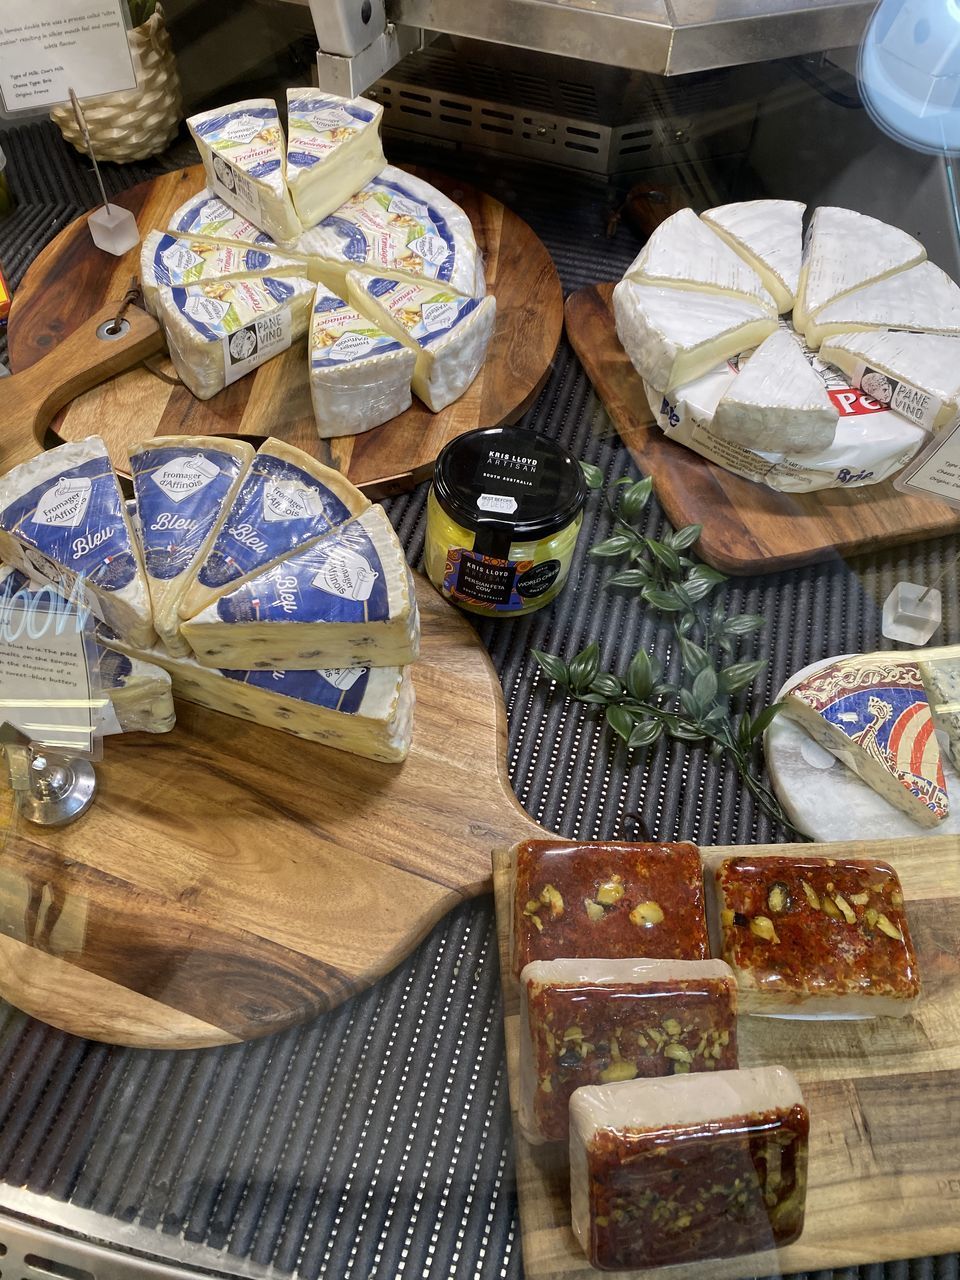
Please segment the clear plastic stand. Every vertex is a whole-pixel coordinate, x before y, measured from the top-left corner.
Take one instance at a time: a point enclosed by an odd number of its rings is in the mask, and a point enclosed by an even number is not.
[[[116,256],[122,256],[139,243],[140,236],[135,217],[129,210],[109,203],[86,123],[77,95],[71,87],[69,91],[72,106],[88,153],[90,157],[103,201],[103,207],[96,210],[88,217],[88,225],[92,239],[98,248]]]
[[[939,627],[942,620],[942,607],[941,592],[933,587],[926,587],[910,582],[900,581],[884,602],[882,613],[882,634],[887,638],[914,646],[921,646],[927,643]]]

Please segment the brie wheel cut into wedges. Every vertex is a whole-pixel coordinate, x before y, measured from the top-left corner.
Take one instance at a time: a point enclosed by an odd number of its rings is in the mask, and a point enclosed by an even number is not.
[[[716,233],[756,271],[765,287],[774,299],[778,312],[785,313],[792,309],[799,284],[803,242],[802,223],[805,206],[801,201],[762,199],[722,205],[708,210],[700,216]]]
[[[827,392],[823,381],[807,360],[794,334],[782,327],[767,338],[742,366],[738,376],[720,399],[712,423],[712,432],[723,440],[763,452],[803,454],[822,451],[832,445],[838,422],[838,411]]]
[[[933,431],[938,431],[955,421],[960,414],[960,338],[933,334],[878,330],[835,334],[825,339],[820,351],[820,358],[842,370],[866,394],[908,420]]]
[[[702,375],[722,361],[757,346],[779,326],[774,312],[742,297],[651,286],[624,279],[614,289],[613,302],[618,338],[639,375],[656,389],[665,393]]]
[[[206,556],[182,599],[179,610],[181,619],[196,615],[220,595],[270,567],[369,509],[371,503],[339,472],[327,467],[302,451],[271,437],[259,448],[231,506],[223,511]]]
[[[808,345],[815,348],[831,335],[876,328],[897,329],[951,336],[960,336],[960,288],[944,271],[927,261],[907,270],[873,283],[823,307],[807,321],[804,332]]]
[[[412,580],[401,545],[382,507],[372,506],[360,516],[220,596],[197,616],[184,622],[181,629],[201,665],[224,669],[306,670],[329,666],[401,666],[416,660],[419,648],[419,620]]]
[[[201,236],[206,239],[228,244],[249,244],[268,249],[276,249],[276,245],[265,232],[231,208],[208,187],[178,208],[170,217],[167,229],[172,235]]]
[[[675,213],[658,226],[625,274],[625,279],[647,284],[741,296],[771,311],[775,310],[775,303],[756,271],[688,208]]]
[[[852,291],[918,264],[926,258],[925,248],[906,232],[867,215],[843,208],[823,206],[815,211],[809,227],[800,276],[800,284],[793,314],[794,327],[805,332],[809,319],[821,308]]]
[[[185,437],[157,437],[131,449],[130,456],[141,545],[157,635],[172,654],[189,654],[189,647],[179,634],[179,603],[215,536],[223,509],[229,508],[255,454],[251,445],[223,438]]]
[[[186,122],[200,152],[209,187],[230,207],[264,231],[279,244],[292,244],[301,235],[303,228],[296,214],[286,182],[284,137],[275,103],[269,99],[250,99],[191,116]]]
[[[202,281],[259,277],[306,276],[308,267],[306,261],[242,243],[228,244],[198,236],[179,236],[155,231],[148,234],[143,241],[140,260],[140,276],[146,310],[157,316],[157,295],[160,287],[182,287]]]
[[[384,168],[385,162],[379,132],[383,111],[383,106],[363,98],[342,98],[313,88],[287,88],[288,128],[286,163],[287,184],[298,216],[304,227],[312,227],[333,212]]]

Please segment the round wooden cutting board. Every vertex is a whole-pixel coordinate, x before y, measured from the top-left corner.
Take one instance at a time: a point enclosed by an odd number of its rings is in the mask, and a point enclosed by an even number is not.
[[[73,440],[96,434],[104,438],[119,469],[128,469],[127,447],[154,434],[276,436],[339,469],[372,498],[400,492],[429,477],[437,453],[450,440],[471,429],[515,421],[535,398],[547,375],[559,343],[563,321],[563,297],[557,271],[544,245],[525,222],[496,200],[470,186],[427,171],[413,170],[460,204],[469,215],[485,265],[488,290],[497,298],[497,322],[487,359],[476,380],[461,398],[436,415],[416,399],[404,414],[362,435],[321,441],[317,435],[309,392],[305,345],[302,340],[210,400],[198,401],[185,387],[171,384],[142,366],[129,370],[76,398],[52,424],[62,439]],[[121,300],[139,270],[139,247],[117,259],[95,248],[83,216],[64,229],[33,262],[16,293],[8,324],[11,367],[19,373],[50,353],[60,341],[107,302]],[[204,186],[203,169],[200,165],[153,179],[118,196],[116,202],[134,211],[142,237],[154,228],[165,229],[173,211]],[[147,362],[154,368],[175,377],[173,365],[164,356]]]
[[[454,905],[489,888],[492,847],[543,833],[518,805],[506,775],[506,715],[497,676],[471,625],[421,578],[417,580],[423,632],[421,661],[414,668],[416,705],[412,753],[400,766],[374,762],[178,701],[176,730],[166,735],[134,734],[107,738],[98,771],[99,793],[90,812],[59,831],[12,818],[6,784],[0,793],[0,994],[21,1010],[78,1036],[144,1047],[194,1047],[242,1041],[277,1031],[323,1012],[389,972]]]

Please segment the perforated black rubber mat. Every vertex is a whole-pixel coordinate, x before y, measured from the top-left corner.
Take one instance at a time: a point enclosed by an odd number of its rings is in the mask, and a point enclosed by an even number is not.
[[[492,905],[486,897],[454,911],[394,973],[365,994],[303,1028],[244,1047],[181,1053],[132,1051],[76,1040],[7,1009],[0,1017],[0,1181],[47,1195],[52,1223],[61,1201],[149,1229],[158,1259],[172,1241],[197,1242],[223,1251],[223,1270],[251,1261],[305,1277],[515,1278],[522,1274],[504,1065]],[[640,645],[657,647],[667,659],[666,635],[636,602],[601,590],[606,569],[584,553],[608,522],[593,499],[569,587],[553,606],[522,621],[479,625],[500,676],[509,712],[509,768],[520,802],[543,825],[571,838],[630,836],[635,813],[655,836],[725,844],[780,838],[741,790],[733,773],[710,764],[701,750],[661,744],[631,770],[597,717],[557,698],[529,655],[532,646],[570,655],[595,637],[608,667],[621,666]],[[881,646],[879,604],[900,575],[919,580],[960,551],[956,538],[876,557],[735,582],[727,588],[734,607],[765,615],[768,627],[747,650],[769,656],[764,700],[798,667],[828,654]],[[498,194],[531,222],[555,256],[566,290],[620,274],[637,247],[624,229],[607,240],[605,194],[568,177],[486,167],[447,152],[433,159]],[[92,179],[50,126],[32,126],[0,137],[20,207],[0,225],[0,261],[13,285],[51,235],[95,200]],[[608,478],[635,473],[576,360],[565,345],[526,425],[601,467]],[[821,1275],[956,1280],[958,1259],[951,1256]],[[425,487],[387,506],[415,564],[423,548]],[[945,583],[943,643],[960,640],[957,584]],[[111,191],[159,171],[155,166],[104,167]],[[183,144],[163,167],[185,164],[192,156]],[[657,531],[663,519],[654,505],[647,526]]]

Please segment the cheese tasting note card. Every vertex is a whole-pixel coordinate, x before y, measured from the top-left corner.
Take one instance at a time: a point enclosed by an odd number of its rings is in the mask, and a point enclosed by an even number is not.
[[[909,494],[918,494],[936,498],[956,508],[960,508],[960,421],[952,427],[938,434],[914,460],[894,481],[894,488]]]
[[[68,101],[71,86],[81,100],[136,87],[137,81],[126,35],[126,16],[123,0],[0,0],[0,97],[4,113],[43,109]]]

